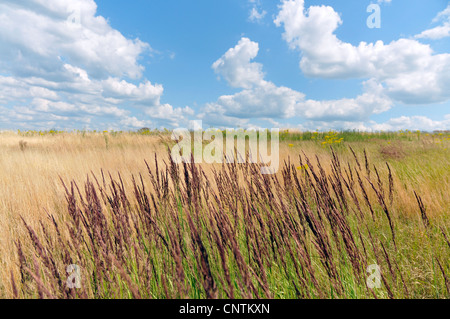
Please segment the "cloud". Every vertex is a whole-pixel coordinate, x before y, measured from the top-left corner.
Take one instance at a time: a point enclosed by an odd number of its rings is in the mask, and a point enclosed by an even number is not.
[[[243,90],[233,95],[226,95],[220,96],[216,102],[208,103],[199,114],[199,118],[211,125],[218,126],[241,126],[249,123],[249,119],[266,117],[271,118],[285,118],[295,116],[295,107],[297,103],[303,100],[304,94],[285,87],[278,87],[274,84],[264,80],[264,75],[261,64],[256,62],[251,61],[258,56],[259,49],[259,45],[248,38],[242,37],[235,47],[229,49],[223,56],[213,63],[212,67],[215,73],[226,80],[229,85],[234,88],[241,88]]]
[[[385,45],[381,40],[374,43],[362,42],[357,46],[344,42],[337,37],[335,32],[342,23],[340,15],[330,6],[312,6],[305,8],[303,0],[283,0],[280,6],[280,10],[274,22],[279,27],[283,26],[284,30],[283,37],[292,49],[301,51],[300,68],[306,76],[321,78],[347,79],[351,78],[372,79],[383,85],[388,96],[396,101],[408,104],[425,104],[450,101],[450,92],[448,88],[450,84],[450,54],[435,54],[429,45],[424,44],[412,39],[400,39]]]
[[[183,108],[175,108],[169,104],[161,104],[146,108],[145,113],[154,119],[157,119],[162,127],[186,127],[189,122],[190,122],[189,118],[193,117],[195,114],[194,110],[187,106]]]
[[[137,39],[131,40],[126,38],[118,31],[112,28],[104,18],[96,15],[97,6],[93,0],[51,0],[47,1],[39,0],[18,1],[4,0],[0,5],[0,28],[3,49],[0,49],[0,65],[3,70],[7,70],[14,75],[52,75],[54,69],[61,66],[60,59],[67,60],[69,64],[82,66],[92,78],[104,78],[112,75],[117,76],[127,76],[131,78],[139,78],[142,74],[143,68],[137,61],[141,54],[150,49],[149,45]],[[68,22],[69,15],[74,12],[78,12],[80,17],[79,23]],[[8,63],[11,59],[19,63]],[[40,61],[37,66],[34,61]]]
[[[224,128],[226,127],[230,128],[243,127],[247,127],[249,124],[249,119],[238,118],[230,116],[225,114],[227,110],[223,106],[217,103],[207,103],[202,109],[198,115],[198,119],[202,120],[204,125],[208,125],[212,127]]]
[[[432,120],[427,117],[423,116],[403,116],[396,118],[391,119],[385,123],[377,124],[376,123],[372,124],[372,129],[376,131],[395,131],[408,129],[411,130],[432,131],[439,130],[447,130],[450,126],[450,114],[447,114],[443,120],[439,121]]]
[[[139,128],[150,127],[152,124],[152,122],[148,120],[147,121],[143,120],[140,120],[135,117],[126,117],[120,121],[120,123],[122,126],[135,128]]]
[[[264,10],[261,5],[261,1],[259,0],[249,0],[249,5],[250,3],[251,8],[249,12],[249,21],[255,23],[261,23],[266,15],[267,15],[267,11]]]
[[[141,57],[152,52],[150,45],[138,39],[128,39],[117,30],[113,29],[104,17],[96,15],[97,5],[93,0],[3,0],[0,4],[0,106],[3,110],[0,119],[0,126],[11,128],[17,127],[47,129],[49,125],[65,128],[96,127],[111,126],[133,128],[142,124],[165,125],[177,121],[181,124],[192,111],[185,108],[176,108],[160,102],[165,88],[161,85],[142,78],[144,67],[138,62]]]
[[[286,87],[278,87],[273,83],[264,81],[258,86],[248,89],[242,91],[233,95],[226,95],[219,97],[215,104],[219,109],[224,110],[224,115],[236,118],[290,118],[296,115],[296,109],[303,100],[304,94]]]
[[[364,121],[341,121],[337,120],[329,121],[306,121],[295,128],[306,131],[353,130],[367,132],[388,131],[411,130],[415,131],[416,130],[432,132],[432,131],[447,130],[450,126],[450,114],[448,114],[441,120],[433,120],[425,116],[402,116],[390,119],[382,123],[378,123],[372,120]]]
[[[231,87],[244,89],[242,91],[233,95],[224,95],[218,98],[217,102],[211,103],[207,106],[207,113],[212,113],[214,109],[223,116],[242,119],[268,117],[273,118],[285,118],[294,116],[295,112],[296,104],[303,100],[304,94],[285,87],[278,87],[274,84],[264,80],[264,76],[261,63],[251,62],[257,55],[259,51],[259,45],[244,36],[235,47],[231,48],[211,66],[217,74],[225,79]]]
[[[264,75],[262,71],[262,65],[254,62],[249,62],[257,56],[259,49],[258,43],[254,42],[244,36],[234,48],[230,48],[225,54],[212,65],[212,67],[216,74],[220,75],[228,82],[231,87],[240,88],[250,88],[255,85],[260,85],[263,80]]]
[[[102,81],[103,95],[105,98],[124,99],[134,101],[138,101],[141,103],[145,102],[151,105],[160,105],[160,99],[164,91],[163,86],[159,84],[153,85],[148,81],[146,81],[137,85],[130,83],[124,80],[121,80],[117,78],[109,78],[106,80]]]
[[[253,7],[250,12],[250,13],[249,17],[250,21],[255,22],[260,22],[266,15],[268,13],[264,10],[259,11],[259,9],[255,7]]]
[[[245,37],[240,40],[236,46],[230,49],[211,66],[217,74],[225,78],[231,87],[244,89],[232,95],[224,95],[219,97],[217,101],[206,105],[199,117],[211,125],[220,126],[226,126],[232,123],[242,125],[248,123],[250,119],[288,119],[296,117],[303,119],[319,121],[324,120],[360,121],[369,119],[372,114],[384,112],[390,108],[392,104],[391,100],[384,94],[382,86],[373,80],[366,81],[364,87],[364,93],[356,98],[317,101],[313,100],[306,100],[304,94],[287,87],[278,86],[271,82],[265,80],[261,64],[251,61],[258,56],[259,44]]]
[[[364,83],[364,93],[354,98],[347,98],[335,100],[321,100],[323,101],[308,100],[299,105],[297,113],[304,118],[319,121],[356,121],[369,120],[370,116],[374,114],[380,114],[390,109],[392,105],[392,101],[384,94],[382,86],[373,81],[372,79]]]
[[[433,20],[434,24],[435,23],[442,21],[442,25],[426,30],[419,34],[414,37],[421,39],[430,39],[435,40],[444,38],[450,36],[450,3],[445,10],[440,12]]]

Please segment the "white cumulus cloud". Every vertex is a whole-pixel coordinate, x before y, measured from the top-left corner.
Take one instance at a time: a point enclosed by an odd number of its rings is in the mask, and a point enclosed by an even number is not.
[[[300,68],[306,76],[313,77],[342,79],[347,78],[367,78],[375,80],[384,86],[387,95],[396,101],[408,104],[425,104],[450,101],[450,71],[450,54],[435,54],[428,44],[423,44],[413,39],[400,39],[387,44],[380,41],[373,43],[362,42],[356,46],[341,40],[336,36],[335,32],[342,23],[340,15],[330,6],[311,6],[306,9],[304,0],[283,0],[278,15],[274,21],[276,25],[284,28],[283,37],[290,47],[301,52]]]
[[[442,24],[433,28],[424,31],[415,37],[418,38],[430,39],[435,40],[450,37],[450,2],[446,9],[440,12],[433,20],[433,23],[442,22]]]
[[[134,128],[142,124],[166,125],[175,121],[182,124],[191,113],[190,109],[173,107],[160,102],[164,90],[162,85],[142,78],[144,67],[139,63],[139,59],[152,50],[149,44],[137,39],[129,39],[112,27],[104,17],[97,15],[97,6],[94,0],[1,0],[0,5],[0,106],[3,110],[0,117],[0,125],[7,128],[48,129],[55,125],[61,128],[87,127],[96,128],[111,126]]]
[[[287,119],[296,117],[313,121],[328,120],[357,121],[366,120],[373,114],[384,112],[390,108],[392,104],[391,100],[384,94],[383,87],[374,80],[366,81],[363,94],[355,98],[316,101],[306,99],[305,94],[287,87],[278,86],[271,82],[265,80],[261,63],[251,62],[257,56],[259,49],[259,44],[243,37],[235,47],[231,48],[220,58],[214,63],[212,67],[218,75],[226,79],[229,85],[244,90],[232,95],[224,95],[219,97],[216,102],[207,104],[200,116],[205,121],[216,126],[226,126],[233,122],[242,125],[249,122],[248,119]]]

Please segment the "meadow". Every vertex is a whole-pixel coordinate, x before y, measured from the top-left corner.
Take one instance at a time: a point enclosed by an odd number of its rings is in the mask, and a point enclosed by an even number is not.
[[[258,164],[177,165],[170,160],[167,149],[174,144],[168,131],[141,130],[137,132],[92,132],[25,131],[0,133],[0,298],[365,298],[450,298],[450,169],[450,132],[310,132],[282,131],[280,137],[280,171],[275,175],[261,175]],[[81,272],[79,288],[71,289],[67,283],[69,265],[79,265]],[[373,275],[366,270],[377,264],[381,273],[372,290],[366,280]]]

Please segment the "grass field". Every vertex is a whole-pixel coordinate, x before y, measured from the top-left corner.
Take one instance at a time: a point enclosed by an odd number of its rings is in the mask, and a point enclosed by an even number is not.
[[[260,175],[258,164],[232,165],[176,165],[170,161],[166,148],[172,144],[169,132],[145,131],[137,132],[0,132],[0,263],[0,296],[4,298],[354,298],[450,298],[450,288],[450,133],[399,132],[387,133],[331,132],[325,133],[282,131],[280,138],[280,171],[275,175]],[[67,287],[67,266],[77,264],[81,270],[81,288],[72,290]],[[380,288],[369,289],[367,267],[376,264],[381,268]]]

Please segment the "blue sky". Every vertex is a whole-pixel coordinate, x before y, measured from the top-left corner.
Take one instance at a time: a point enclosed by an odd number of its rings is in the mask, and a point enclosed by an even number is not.
[[[395,130],[402,129],[441,130],[450,128],[450,2],[446,0],[372,0],[321,1],[317,0],[240,0],[214,1],[136,0],[127,2],[118,0],[5,0],[0,3],[0,129],[137,129],[141,127],[188,127],[193,120],[203,120],[203,127],[275,127],[308,130],[346,129],[367,130]],[[381,28],[369,28],[366,23],[368,16],[367,7],[372,3],[379,5]]]

